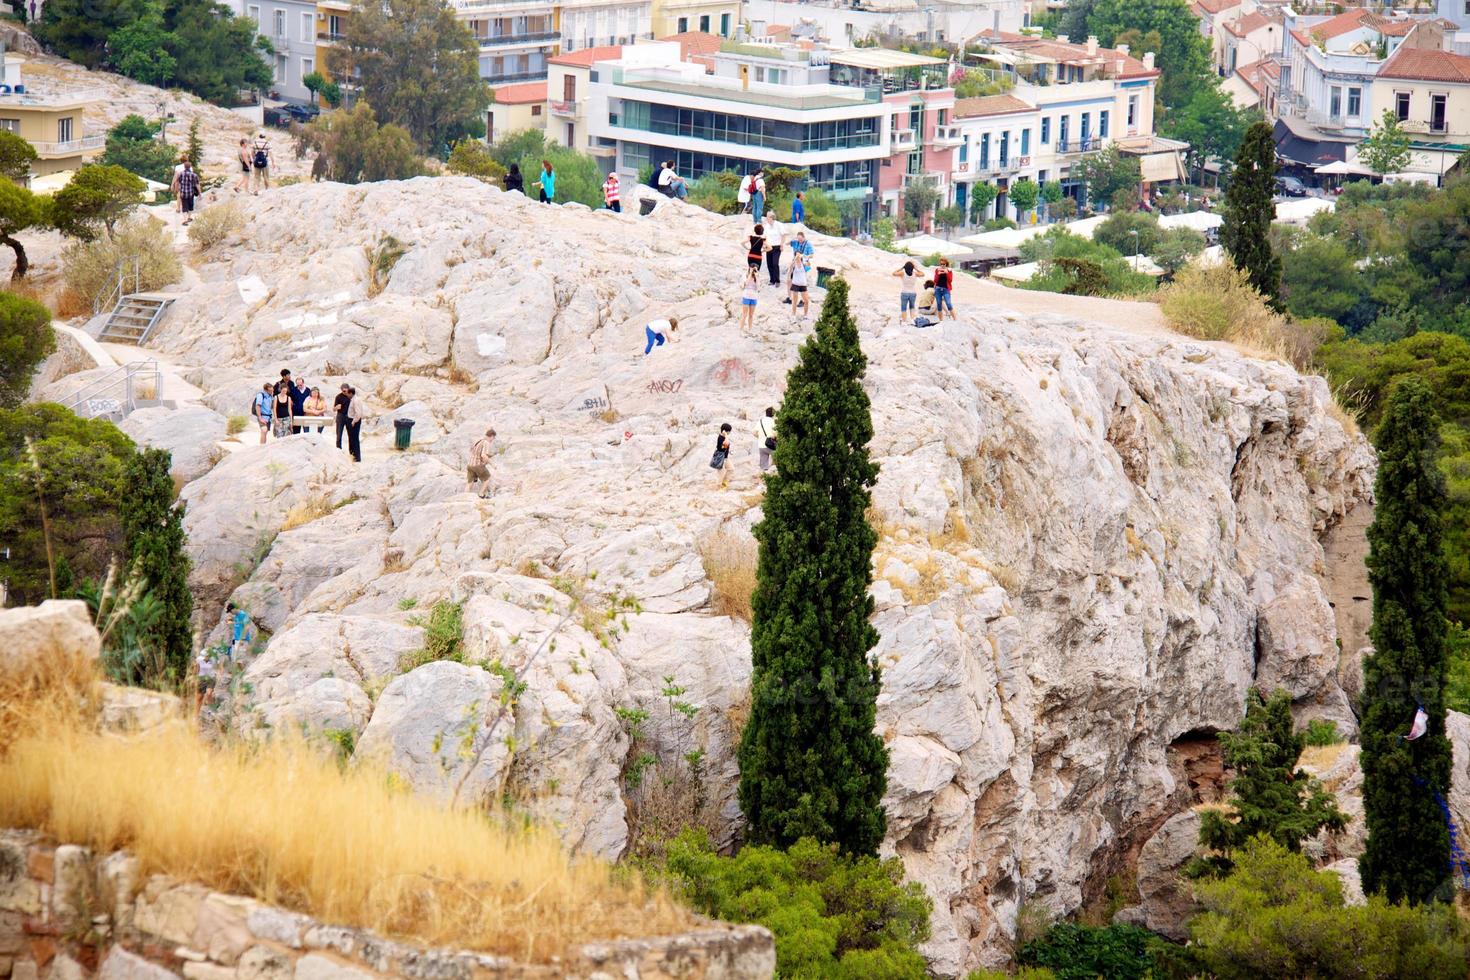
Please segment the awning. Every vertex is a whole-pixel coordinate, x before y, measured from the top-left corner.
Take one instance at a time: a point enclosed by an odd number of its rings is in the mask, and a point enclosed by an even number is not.
[[[1154,183],[1183,180],[1185,176],[1177,153],[1170,152],[1140,156],[1141,179],[1146,182]]]
[[[952,242],[929,235],[920,235],[894,242],[894,247],[908,254],[916,256],[926,256],[936,254],[947,257],[969,256],[972,250],[970,247]]]
[[[1223,224],[1223,217],[1216,213],[1205,211],[1196,211],[1162,216],[1157,220],[1161,228],[1187,227],[1203,233],[1219,227]]]
[[[1304,198],[1286,199],[1275,203],[1275,217],[1278,222],[1290,224],[1305,225],[1311,217],[1321,211],[1335,210],[1335,200],[1313,197]]]
[[[1370,168],[1359,165],[1355,163],[1351,163],[1345,161],[1336,161],[1316,167],[1315,172],[1320,175],[1356,175],[1371,176],[1376,173]]]
[[[1345,160],[1348,147],[1354,144],[1353,140],[1331,136],[1320,132],[1300,120],[1287,121],[1289,117],[1282,117],[1276,121],[1273,131],[1273,137],[1279,158],[1288,163],[1310,168],[1337,161]]]

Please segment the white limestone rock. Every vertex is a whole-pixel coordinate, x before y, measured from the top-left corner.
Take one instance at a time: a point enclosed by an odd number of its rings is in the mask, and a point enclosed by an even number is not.
[[[185,483],[203,476],[223,455],[217,444],[226,437],[227,420],[223,415],[202,406],[190,405],[176,408],[146,407],[133,411],[119,425],[120,429],[140,444],[152,448],[168,450],[172,454],[171,472]]]

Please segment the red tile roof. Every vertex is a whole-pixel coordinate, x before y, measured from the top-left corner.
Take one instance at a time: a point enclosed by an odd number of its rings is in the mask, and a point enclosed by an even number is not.
[[[951,114],[952,118],[973,118],[1033,111],[1035,107],[1012,95],[1002,94],[956,100]]]
[[[1244,37],[1271,24],[1281,26],[1281,18],[1268,15],[1258,10],[1244,16],[1224,24],[1225,29],[1238,37]]]
[[[589,67],[597,61],[614,60],[620,57],[622,49],[622,45],[603,46],[591,47],[553,57],[547,60],[549,64],[577,67]]]
[[[532,104],[547,101],[547,80],[507,85],[503,85],[493,90],[495,104],[510,105]]]
[[[1439,82],[1470,84],[1470,56],[1457,54],[1448,51],[1413,49],[1401,46],[1380,69],[1377,77]]]
[[[1196,0],[1198,6],[1211,15],[1218,14],[1240,5],[1241,0]]]
[[[1279,78],[1279,65],[1270,59],[1263,59],[1237,68],[1236,73],[1242,80],[1246,84],[1259,95],[1264,97],[1266,89],[1266,78]]]
[[[1299,30],[1291,30],[1289,35],[1296,40],[1298,44],[1304,47],[1309,47],[1313,46],[1313,42],[1306,32]]]
[[[1363,8],[1355,8],[1311,26],[1307,30],[1310,36],[1328,40],[1363,28],[1376,29],[1373,21],[1377,19],[1375,15]]]
[[[713,56],[718,53],[725,39],[717,35],[705,32],[689,31],[660,38],[661,41],[679,43],[681,50],[680,57],[682,61],[698,63],[704,65],[707,72],[712,72],[714,67]]]

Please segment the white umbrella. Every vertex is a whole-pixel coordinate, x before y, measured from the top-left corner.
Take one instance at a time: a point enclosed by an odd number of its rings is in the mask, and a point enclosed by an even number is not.
[[[1215,213],[1204,211],[1196,211],[1163,216],[1158,219],[1161,228],[1170,228],[1183,227],[1192,229],[1203,233],[1223,225],[1223,217]]]
[[[1346,176],[1350,175],[1371,176],[1376,173],[1370,168],[1345,161],[1334,161],[1316,168],[1314,172],[1320,175]]]

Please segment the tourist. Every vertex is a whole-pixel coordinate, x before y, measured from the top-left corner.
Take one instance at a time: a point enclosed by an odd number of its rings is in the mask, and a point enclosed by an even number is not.
[[[304,405],[310,391],[303,382],[299,384],[293,380],[289,369],[281,369],[282,382],[288,385],[292,410],[293,420],[291,434],[299,434],[304,428],[294,422],[294,418],[305,414]]]
[[[685,180],[676,172],[674,161],[666,161],[661,164],[661,168],[656,180],[657,188],[665,196],[683,199],[687,198],[687,186]]]
[[[196,655],[196,715],[200,714],[207,704],[212,706],[215,702],[216,665],[215,660],[217,649],[204,644]]]
[[[808,272],[811,266],[810,261],[814,251],[811,245],[807,240],[804,229],[798,229],[791,243],[791,249],[793,253],[792,269],[796,266],[798,257],[805,259],[805,267]],[[788,277],[788,295],[782,303],[789,305],[793,303],[795,291],[790,289],[790,277]]]
[[[319,388],[313,386],[310,390],[309,396],[303,401],[303,415],[324,419],[327,413],[327,406]],[[324,423],[316,426],[316,433],[321,434],[324,429]]]
[[[791,209],[791,223],[795,225],[800,225],[804,224],[805,217],[804,192],[798,191],[793,198]]]
[[[782,245],[782,233],[773,213],[768,212],[765,216],[766,242],[766,250],[765,254],[770,286],[777,287],[781,286],[780,261]]]
[[[769,469],[773,453],[777,445],[774,407],[767,407],[759,422],[759,467],[764,472]]]
[[[954,273],[947,258],[940,258],[938,267],[934,273],[934,298],[938,319],[943,321],[945,309],[948,309],[951,319],[957,319],[952,301],[953,279]]]
[[[729,459],[731,446],[729,436],[732,431],[731,423],[723,423],[720,427],[717,437],[716,449],[711,459],[710,466],[718,472],[719,476],[717,481],[718,487],[724,487],[728,485],[729,475],[732,467]]]
[[[273,431],[276,439],[282,439],[296,431],[293,427],[294,423],[293,396],[292,386],[289,380],[283,378],[275,387],[273,407],[274,419]]]
[[[267,382],[262,385],[262,390],[256,393],[252,408],[252,414],[256,419],[260,429],[260,444],[264,445],[272,425],[274,394],[274,387],[271,382]]]
[[[751,180],[750,190],[751,212],[754,222],[759,223],[764,215],[764,210],[766,187],[763,175],[763,170],[757,169]]]
[[[262,188],[269,189],[269,171],[272,161],[272,153],[270,144],[262,130],[258,136],[252,147],[251,159],[254,176],[254,192],[257,196]]]
[[[678,319],[673,317],[651,321],[645,328],[646,344],[644,353],[646,357],[655,346],[662,346],[666,342],[674,342],[678,340]]]
[[[509,168],[503,179],[504,190],[508,192],[513,191],[524,193],[524,181],[518,164],[512,163]]]
[[[226,608],[226,612],[229,618],[229,628],[231,637],[230,646],[230,658],[237,661],[242,658],[246,650],[250,636],[248,628],[251,622],[249,614],[234,603],[229,601]]]
[[[763,264],[766,247],[765,240],[765,230],[762,224],[758,223],[754,226],[752,234],[748,236],[747,258],[748,266],[751,270],[759,270]]]
[[[181,154],[174,165],[170,182],[170,190],[174,195],[174,209],[177,213],[181,211],[181,206],[179,182],[179,176],[183,171],[188,158],[186,154]]]
[[[246,191],[250,190],[252,156],[247,138],[242,137],[239,141],[239,145],[237,153],[237,159],[241,169],[240,175],[233,189],[234,192]]]
[[[361,449],[360,438],[362,423],[364,415],[355,387],[349,387],[347,393],[349,397],[346,413],[349,453],[355,462],[361,462]]]
[[[602,187],[605,205],[608,210],[619,213],[621,212],[619,178],[617,173],[614,171],[609,173]]]
[[[809,279],[809,266],[806,256],[798,253],[794,256],[788,288],[793,306],[792,312],[794,320],[798,318],[805,319],[810,313],[810,302],[808,285]]]
[[[539,198],[541,203],[554,203],[556,174],[549,160],[543,159],[541,179],[533,185],[540,189]]]
[[[900,304],[900,323],[906,323],[913,317],[919,288],[923,281],[925,270],[916,263],[910,260],[904,263],[902,268],[893,272],[892,275],[901,279]]]
[[[756,308],[759,288],[757,277],[758,264],[748,267],[746,276],[742,286],[741,299],[741,319],[740,330],[754,329],[754,316]]]
[[[349,384],[343,383],[334,399],[334,413],[336,444],[336,448],[341,450],[343,434],[347,426],[347,411],[351,398],[351,388]]]
[[[190,162],[186,159],[183,164],[183,170],[176,176],[175,180],[181,213],[184,215],[183,225],[187,226],[191,223],[195,206],[195,202],[200,190],[200,182],[198,173],[194,171]]]
[[[490,489],[489,485],[490,479],[488,466],[496,433],[493,428],[488,428],[483,436],[472,443],[469,449],[467,465],[467,492],[475,493],[483,499],[489,495]]]
[[[933,313],[935,304],[935,284],[934,280],[925,280],[918,301],[918,311],[922,313]]]

